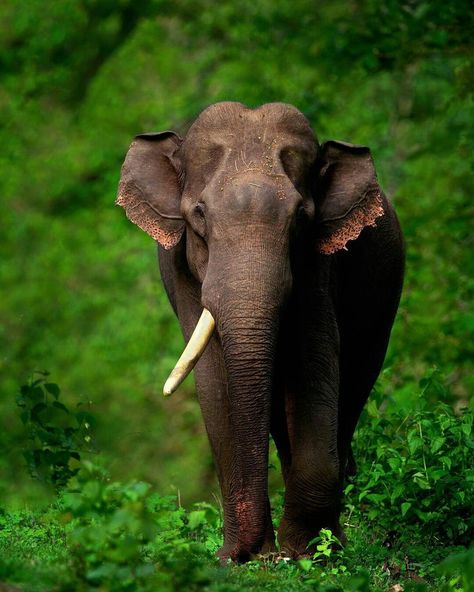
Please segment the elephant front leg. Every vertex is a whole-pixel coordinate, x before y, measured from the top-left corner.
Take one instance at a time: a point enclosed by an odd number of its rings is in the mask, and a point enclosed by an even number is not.
[[[337,452],[337,435],[336,414],[325,407],[315,407],[312,409],[319,421],[314,423],[313,432],[306,431],[303,422],[297,422],[295,429],[299,432],[295,440],[291,468],[286,487],[284,515],[279,529],[278,536],[281,548],[293,558],[310,553],[315,549],[307,544],[318,535],[321,528],[329,528],[338,538],[343,539],[344,535],[339,523],[340,506],[339,467]]]
[[[321,528],[329,528],[342,542],[345,537],[339,522],[341,495],[338,450],[338,410],[339,370],[337,333],[333,324],[335,338],[327,339],[331,334],[331,323],[326,319],[326,323],[314,323],[312,328],[306,329],[301,348],[293,366],[293,384],[288,390],[287,408],[291,415],[291,466],[286,483],[284,515],[278,533],[281,549],[294,558],[314,551],[314,547],[308,547],[308,543],[318,535]]]

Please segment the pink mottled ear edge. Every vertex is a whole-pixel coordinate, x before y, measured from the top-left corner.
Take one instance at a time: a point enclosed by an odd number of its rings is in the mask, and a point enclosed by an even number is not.
[[[347,243],[357,239],[362,231],[366,227],[374,227],[378,218],[384,215],[383,205],[380,190],[376,189],[370,192],[339,222],[327,236],[319,239],[318,246],[318,251],[323,254],[330,255],[340,250],[348,250]],[[325,222],[329,225],[331,223]]]
[[[124,208],[128,218],[153,238],[165,249],[171,249],[179,242],[186,226],[180,214],[181,193],[178,179],[180,163],[176,153],[182,140],[172,132],[140,134],[134,140],[128,150],[121,172],[116,204]]]
[[[318,178],[316,180],[315,203],[318,232],[317,241],[317,249],[321,254],[330,255],[341,250],[348,250],[348,243],[357,239],[365,227],[375,226],[378,218],[384,215],[382,192],[378,183],[374,165],[369,148],[336,141],[328,141],[321,146],[319,154]]]

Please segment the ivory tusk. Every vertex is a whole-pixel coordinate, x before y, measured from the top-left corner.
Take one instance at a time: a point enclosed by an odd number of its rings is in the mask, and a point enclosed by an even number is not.
[[[166,382],[163,389],[163,395],[166,397],[171,395],[179,386],[190,373],[203,353],[213,333],[215,326],[215,321],[211,314],[207,309],[203,309],[201,316],[188,343]]]

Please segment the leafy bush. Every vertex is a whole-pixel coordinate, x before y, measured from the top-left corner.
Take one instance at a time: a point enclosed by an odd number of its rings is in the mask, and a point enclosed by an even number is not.
[[[67,567],[69,556],[69,551],[66,545],[66,536],[63,524],[59,521],[57,512],[52,511],[24,510],[6,512],[0,508],[0,582],[28,583],[23,589],[28,591],[57,589],[58,582],[62,582],[67,576]],[[10,590],[8,586],[3,587],[0,583],[0,590]],[[12,591],[18,589],[11,587]]]
[[[330,529],[323,528],[317,537],[311,540],[307,546],[315,545],[316,549],[311,558],[300,559],[298,562],[299,567],[305,571],[309,571],[316,565],[322,566],[321,576],[324,577],[328,576],[350,575],[347,570],[347,566],[343,563],[343,552],[340,541],[335,537]]]
[[[154,565],[142,554],[142,547],[152,540],[156,527],[146,504],[149,489],[149,485],[139,482],[124,485],[109,482],[105,472],[87,461],[68,489],[62,494],[60,504],[63,510],[62,520],[68,523],[67,538],[73,560],[74,572],[80,581],[94,585],[108,585],[110,589],[125,590],[130,589],[135,583],[146,579],[154,573]]]
[[[197,504],[195,509],[188,513],[178,505],[175,497],[150,494],[150,486],[142,481],[123,484],[110,481],[105,471],[85,461],[80,471],[60,497],[63,522],[67,523],[67,540],[73,560],[73,574],[82,585],[100,586],[102,590],[132,590],[138,586],[151,589],[170,590],[193,589],[193,585],[200,585],[209,581],[208,567],[217,561],[214,555],[220,540],[220,515],[211,504]]]
[[[177,506],[176,499],[170,496],[164,497],[155,494],[149,498],[158,529],[157,535],[148,549],[159,570],[163,571],[169,575],[169,580],[173,590],[197,590],[211,582],[211,568],[218,563],[214,553],[222,542],[222,535],[221,530],[222,522],[219,513],[211,504],[203,503],[194,504],[195,509],[189,512]]]
[[[59,401],[60,389],[57,384],[47,381],[48,372],[38,372],[38,379],[31,379],[28,384],[22,385],[16,402],[20,408],[20,418],[25,428],[28,442],[23,451],[30,475],[34,478],[52,485],[57,489],[64,487],[70,478],[77,474],[82,451],[92,449],[92,437],[91,430],[94,423],[94,417],[88,412],[81,409],[81,403],[78,404],[79,411],[72,411]]]
[[[415,531],[422,536],[437,538],[449,544],[467,544],[472,540],[474,532],[474,464],[473,411],[465,410],[459,415],[455,415],[452,407],[440,402],[431,408],[427,408],[425,395],[429,389],[436,385],[436,375],[432,374],[420,382],[420,393],[413,403],[413,408],[410,414],[401,411],[381,412],[374,400],[369,403],[366,416],[357,431],[355,442],[355,452],[358,465],[358,473],[355,481],[346,488],[352,509],[360,507],[362,512],[387,531],[395,530],[402,536],[412,537]]]

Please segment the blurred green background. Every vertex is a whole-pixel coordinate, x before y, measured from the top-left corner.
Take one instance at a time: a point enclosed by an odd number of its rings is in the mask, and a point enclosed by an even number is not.
[[[40,499],[45,494],[28,479],[21,453],[24,435],[15,404],[17,389],[36,370],[49,369],[52,381],[60,383],[66,403],[89,402],[98,419],[97,445],[114,479],[140,478],[155,484],[164,494],[178,491],[185,502],[208,498],[217,490],[210,455],[191,379],[169,402],[161,399],[161,387],[184,342],[161,285],[154,242],[126,219],[122,210],[113,206],[121,163],[132,137],[139,132],[174,128],[183,135],[195,116],[210,103],[231,99],[253,106],[272,101],[293,103],[309,117],[320,140],[335,139],[370,145],[382,185],[393,200],[405,232],[407,249],[407,277],[402,301],[379,389],[386,405],[398,405],[410,413],[411,397],[420,378],[434,365],[440,368],[447,388],[438,395],[460,407],[470,398],[473,319],[468,310],[472,297],[472,86],[472,11],[469,1],[361,0],[243,0],[239,2],[202,0],[152,1],[110,0],[3,0],[0,9],[0,197],[2,205],[0,245],[0,418],[0,498],[15,505]]]

